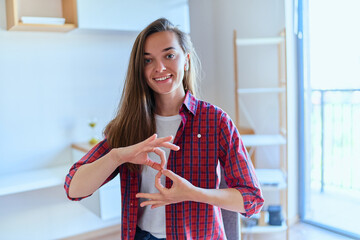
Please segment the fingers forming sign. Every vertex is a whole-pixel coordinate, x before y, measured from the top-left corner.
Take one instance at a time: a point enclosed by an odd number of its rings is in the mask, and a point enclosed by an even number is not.
[[[163,169],[165,165],[166,159],[165,152],[160,147],[168,148],[175,151],[179,150],[178,146],[170,142],[174,138],[171,136],[161,138],[157,138],[156,133],[147,139],[137,144],[122,148],[118,148],[118,158],[124,163],[126,162],[136,164],[141,164],[149,166],[159,171]],[[159,156],[161,160],[160,164],[153,161],[148,157],[148,153],[153,152]]]
[[[186,201],[191,201],[191,197],[193,196],[194,191],[196,191],[196,187],[191,184],[190,182],[176,174],[170,170],[166,169],[159,171],[155,178],[155,186],[160,193],[140,193],[136,194],[136,198],[144,198],[148,200],[141,203],[140,206],[143,207],[150,205],[152,209],[170,204]],[[161,184],[160,178],[162,174],[169,178],[173,181],[172,187],[168,189]]]

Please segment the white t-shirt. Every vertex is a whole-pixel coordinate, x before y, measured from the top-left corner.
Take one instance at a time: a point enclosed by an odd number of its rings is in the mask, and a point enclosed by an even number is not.
[[[158,238],[166,238],[166,225],[165,206],[159,207],[151,210],[151,204],[150,206],[142,207],[139,206],[138,215],[138,220],[137,224],[141,229],[150,233],[154,236]],[[155,115],[156,125],[156,132],[159,138],[164,137],[171,135],[175,138],[178,129],[181,121],[181,116],[179,115],[171,116],[167,117]],[[155,177],[158,171],[152,168],[144,165],[141,175],[141,180],[140,193],[159,193],[155,186]],[[152,152],[148,155],[151,160],[155,162],[161,163],[160,157]],[[170,153],[170,149],[166,148],[162,148],[166,154],[166,162],[165,167],[166,169],[168,157]],[[161,177],[161,182],[165,187],[165,177],[163,174]],[[147,199],[140,199],[139,204],[144,201]]]

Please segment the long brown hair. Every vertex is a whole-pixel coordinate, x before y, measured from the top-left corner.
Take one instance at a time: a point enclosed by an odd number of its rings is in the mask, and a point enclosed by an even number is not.
[[[200,65],[196,53],[193,48],[192,44],[188,35],[177,28],[168,20],[164,18],[160,18],[149,25],[138,35],[134,43],[131,54],[124,86],[116,117],[106,126],[104,133],[111,148],[123,147],[135,144],[144,140],[156,132],[156,125],[154,116],[155,106],[155,100],[153,91],[147,84],[144,75],[144,45],[147,37],[154,33],[166,31],[174,32],[178,38],[179,43],[185,54],[189,54],[189,65],[188,70],[184,72],[183,85],[185,91],[189,91],[196,96],[196,82]],[[140,166],[128,163],[125,165],[132,171],[139,171]]]

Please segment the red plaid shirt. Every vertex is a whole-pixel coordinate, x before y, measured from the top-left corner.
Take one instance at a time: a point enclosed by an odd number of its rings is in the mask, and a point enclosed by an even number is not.
[[[167,164],[167,168],[186,179],[194,185],[202,188],[211,189],[219,188],[220,179],[219,162],[224,171],[224,177],[228,186],[237,189],[243,196],[246,213],[242,214],[248,217],[260,211],[264,201],[261,192],[254,170],[245,147],[235,126],[227,114],[219,108],[208,103],[198,100],[188,92],[179,113],[181,117],[180,126],[173,142],[180,147],[180,151],[171,151]],[[226,239],[222,219],[220,208],[203,203],[187,201],[166,206],[166,231],[167,239]],[[139,192],[141,180],[139,173],[132,173],[121,165],[107,180],[104,184],[120,173],[121,181],[122,207],[122,239],[134,239],[137,221],[138,199],[134,196]],[[76,171],[81,165],[92,162],[107,154],[110,150],[105,139],[88,152],[81,160],[74,164],[66,178],[65,187],[67,194],[70,182]],[[171,188],[171,180],[166,178],[166,187]],[[74,201],[82,198],[69,198]]]

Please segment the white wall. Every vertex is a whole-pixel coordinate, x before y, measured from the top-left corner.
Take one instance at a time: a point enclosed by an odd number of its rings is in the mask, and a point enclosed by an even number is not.
[[[190,22],[190,35],[196,51],[200,59],[202,66],[202,78],[199,83],[199,87],[200,97],[205,100],[215,104],[217,102],[216,81],[216,70],[214,67],[217,62],[215,58],[215,53],[214,24],[213,1],[205,0],[189,0]]]
[[[6,30],[5,0],[0,0],[0,161],[0,176],[53,166],[61,165],[71,160],[70,143],[89,140],[92,134],[87,121],[92,117],[98,118],[97,135],[101,136],[106,123],[113,117],[120,97],[132,44],[137,34],[133,33],[76,30],[68,33],[34,32],[18,32]],[[119,223],[120,219],[103,221],[78,203],[67,200],[62,185],[54,188],[21,193],[0,197],[0,239],[55,239]]]
[[[189,2],[190,12],[191,33],[192,39],[203,63],[206,76],[211,79],[202,86],[212,90],[207,94],[203,89],[203,95],[216,101],[216,104],[222,108],[234,118],[235,113],[234,100],[234,80],[233,51],[232,38],[234,28],[238,33],[238,37],[252,37],[273,36],[279,33],[284,27],[284,17],[282,0],[255,0],[251,1],[241,0],[228,0],[224,1],[218,0],[194,0]],[[210,84],[214,85],[211,88],[205,85]],[[211,97],[207,95],[216,95]]]
[[[132,44],[135,37],[134,33],[87,32],[82,31],[63,33],[20,32],[6,31],[5,20],[4,1],[1,1],[0,58],[0,141],[1,163],[0,174],[12,173],[52,165],[57,165],[69,157],[69,145],[74,142],[81,141],[87,141],[91,134],[87,121],[92,117],[98,117],[97,135],[100,135],[105,125],[113,116],[117,106],[122,89],[125,72]]]
[[[201,85],[203,98],[219,106],[227,112],[235,120],[234,89],[234,74],[233,51],[233,30],[237,30],[238,37],[268,37],[275,36],[286,27],[288,28],[287,42],[288,60],[288,124],[289,150],[288,154],[289,164],[289,219],[296,218],[297,212],[297,133],[296,121],[297,117],[296,86],[296,81],[295,48],[293,43],[292,30],[292,6],[291,1],[275,0],[254,0],[250,1],[244,0],[192,0],[189,1],[190,13],[191,36],[196,49],[202,61],[205,74],[205,77]],[[267,112],[260,112],[255,103],[250,103],[249,108],[254,109],[255,119],[259,119],[259,123],[263,122],[264,113],[270,119],[278,115],[273,113],[276,107],[271,105],[267,106]],[[266,66],[259,64],[259,74],[258,78],[263,80],[254,84],[261,84],[267,86],[271,86],[273,82],[264,82],[265,78],[261,78],[272,72],[271,67]],[[269,155],[265,151],[266,159],[270,161],[258,163],[267,167],[275,167],[279,162],[271,162]],[[241,72],[238,73],[245,79],[253,80]],[[284,14],[285,8],[287,12],[286,19]],[[268,102],[263,102],[263,104],[268,104]],[[246,60],[242,63],[246,64]]]

